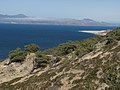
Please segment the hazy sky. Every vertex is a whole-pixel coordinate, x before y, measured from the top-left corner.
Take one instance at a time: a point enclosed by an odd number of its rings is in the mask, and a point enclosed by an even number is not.
[[[3,14],[25,14],[29,16],[40,17],[44,17],[61,18],[69,18],[78,19],[89,18],[100,21],[115,22],[117,23],[118,21],[120,24],[120,0],[0,0],[0,13]]]

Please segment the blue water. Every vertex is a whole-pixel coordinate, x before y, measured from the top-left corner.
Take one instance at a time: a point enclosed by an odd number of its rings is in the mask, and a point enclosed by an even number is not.
[[[95,36],[92,34],[85,33],[79,32],[77,31],[82,30],[95,30],[112,29],[116,27],[100,26],[65,26],[49,25],[22,25],[6,24],[0,24],[0,59],[3,58],[7,58],[8,56],[9,51],[10,51],[17,48],[22,48],[24,45],[32,43],[35,43],[39,45],[41,50],[43,50],[57,46],[58,44],[66,42],[70,40],[74,41],[78,40],[82,40],[87,38]]]

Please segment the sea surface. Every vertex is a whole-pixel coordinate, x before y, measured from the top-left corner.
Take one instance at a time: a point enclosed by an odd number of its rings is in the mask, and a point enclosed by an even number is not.
[[[17,48],[22,48],[26,45],[31,43],[35,43],[39,45],[41,50],[46,50],[46,49],[54,47],[62,43],[64,43],[68,41],[78,41],[91,37],[95,36],[94,34],[79,32],[81,30],[103,30],[117,28],[113,26],[68,26],[50,25],[32,25],[12,24],[0,24],[0,59],[7,58],[10,51]]]

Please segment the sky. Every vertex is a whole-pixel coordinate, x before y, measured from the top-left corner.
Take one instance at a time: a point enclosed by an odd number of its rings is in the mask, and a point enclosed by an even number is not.
[[[79,19],[88,18],[99,21],[104,21],[109,22],[120,23],[120,0],[0,0],[0,14],[11,14],[9,15],[18,14],[24,14],[32,17],[36,17],[53,18],[66,18]]]

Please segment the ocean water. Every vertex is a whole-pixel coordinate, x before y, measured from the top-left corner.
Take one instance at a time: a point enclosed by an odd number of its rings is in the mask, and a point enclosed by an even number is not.
[[[91,37],[96,36],[93,34],[91,34],[79,32],[77,31],[84,30],[97,30],[112,29],[117,27],[107,26],[67,26],[51,25],[25,25],[19,24],[21,25],[9,24],[0,24],[0,59],[7,58],[10,51],[17,48],[23,48],[25,44],[26,45],[31,43],[35,43],[39,45],[41,50],[46,50],[46,49],[54,47],[62,43],[64,43],[68,41],[78,41]]]

